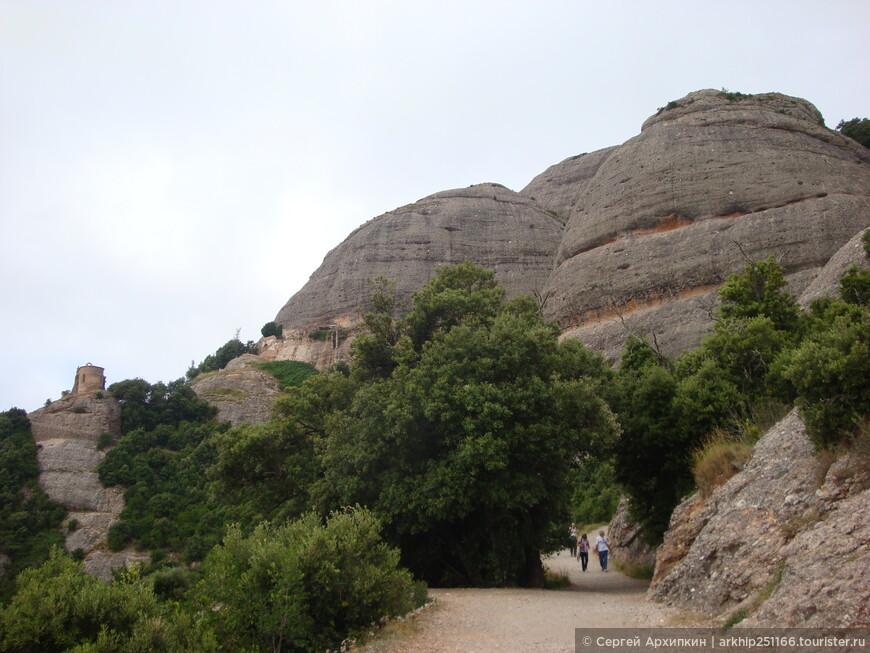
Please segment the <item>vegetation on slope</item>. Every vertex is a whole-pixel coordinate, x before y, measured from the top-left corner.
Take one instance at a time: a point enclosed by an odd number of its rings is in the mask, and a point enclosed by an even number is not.
[[[124,435],[99,469],[104,482],[126,487],[127,508],[109,536],[113,546],[133,545],[152,550],[152,566],[125,574],[109,587],[83,577],[79,566],[56,552],[46,564],[19,575],[18,591],[0,612],[8,650],[62,650],[76,643],[132,651],[144,640],[163,648],[290,650],[333,646],[380,615],[397,614],[422,599],[407,574],[442,584],[543,584],[540,554],[563,547],[566,523],[609,518],[619,491],[626,492],[647,540],[657,542],[681,496],[734,470],[763,426],[753,426],[759,415],[798,404],[819,447],[835,447],[850,441],[870,415],[866,394],[870,340],[869,272],[852,269],[842,279],[842,298],[819,300],[804,312],[785,290],[783,269],[772,259],[752,262],[723,286],[714,329],[697,349],[671,361],[642,339],[629,336],[618,371],[575,341],[559,343],[557,327],[542,318],[532,298],[507,300],[491,272],[469,264],[446,267],[415,296],[410,314],[397,320],[389,283],[379,282],[351,363],[302,380],[298,369],[279,369],[285,391],[268,423],[233,427],[215,422],[213,409],[198,400],[184,381],[151,385],[137,378],[111,387],[123,406]],[[4,525],[13,513],[38,513],[40,506],[13,502],[15,492],[33,482],[35,458],[24,443],[3,444],[27,434],[22,416],[12,410],[0,419],[0,454],[15,458],[3,467]],[[7,528],[0,533],[5,550],[21,545]],[[101,612],[107,600],[119,605],[120,620]],[[198,570],[180,563],[203,560]]]

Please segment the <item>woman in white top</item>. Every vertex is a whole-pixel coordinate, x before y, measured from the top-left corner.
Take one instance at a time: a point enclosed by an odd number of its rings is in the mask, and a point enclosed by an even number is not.
[[[595,543],[599,558],[600,565],[603,571],[607,573],[607,569],[609,546],[609,542],[604,534],[604,530],[600,530]]]

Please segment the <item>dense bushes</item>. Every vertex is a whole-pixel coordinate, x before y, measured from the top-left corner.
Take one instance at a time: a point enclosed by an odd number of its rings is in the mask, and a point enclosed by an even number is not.
[[[113,653],[150,653],[154,651],[199,651],[204,653],[220,650],[213,634],[195,614],[185,611],[176,604],[161,602],[151,588],[150,579],[142,578],[135,570],[124,573],[114,583],[107,583],[83,572],[81,563],[66,558],[59,548],[53,550],[49,560],[40,567],[24,571],[19,575],[17,591],[9,604],[0,610],[0,651],[46,653],[74,650]]]
[[[10,561],[0,578],[0,603],[12,593],[12,581],[21,570],[40,563],[45,560],[52,545],[59,544],[64,540],[57,529],[66,512],[63,508],[49,499],[37,482],[38,469],[37,450],[30,431],[30,423],[24,410],[14,408],[0,414],[0,553],[9,556]]]
[[[383,617],[400,615],[412,609],[424,597],[415,590],[410,574],[398,567],[399,554],[379,540],[379,525],[370,513],[358,508],[331,515],[323,526],[313,513],[278,527],[263,524],[246,537],[238,527],[231,528],[223,543],[212,551],[202,565],[203,579],[198,589],[200,602],[226,650],[312,651],[336,650],[348,635],[359,633]],[[207,610],[218,604],[221,610]]]
[[[195,366],[192,363],[186,374],[186,379],[191,380],[200,374],[221,370],[233,359],[246,353],[255,353],[256,346],[251,340],[243,344],[237,337],[230,340],[216,350],[214,354],[208,355],[200,364]]]
[[[136,429],[151,430],[159,426],[174,426],[184,421],[191,422],[205,422],[216,414],[216,409],[207,403],[199,399],[187,383],[181,379],[165,384],[161,382],[151,384],[139,378],[114,383],[108,389],[122,405],[122,433],[128,433]]]
[[[0,651],[45,652],[73,650],[142,653],[157,651],[292,651],[337,650],[343,640],[387,616],[403,614],[425,600],[425,590],[414,584],[409,573],[397,567],[399,555],[380,541],[378,523],[366,510],[354,509],[331,516],[323,525],[314,514],[280,526],[260,525],[249,537],[233,526],[222,543],[209,554],[195,578],[189,572],[175,568],[144,577],[136,567],[109,584],[84,573],[80,565],[55,548],[46,564],[20,574],[17,591],[8,605],[0,610]]]
[[[151,431],[140,429],[128,434],[108,454],[97,470],[104,485],[121,485],[126,488],[125,505],[119,519],[109,530],[109,546],[115,551],[134,541],[149,549],[167,549],[182,553],[187,560],[199,560],[218,541],[223,530],[225,515],[220,504],[211,500],[208,478],[203,472],[216,462],[217,455],[211,439],[229,428],[229,424],[212,422],[204,424],[182,423],[176,426],[162,425]]]

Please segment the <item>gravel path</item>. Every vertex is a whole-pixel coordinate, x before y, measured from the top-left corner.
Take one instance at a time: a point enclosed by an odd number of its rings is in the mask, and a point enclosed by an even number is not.
[[[648,582],[631,579],[615,571],[601,572],[596,557],[590,553],[589,571],[583,573],[579,562],[565,551],[544,561],[551,570],[567,572],[572,585],[563,590],[499,589],[430,589],[430,595],[436,601],[412,618],[390,624],[364,646],[357,649],[360,653],[510,652],[573,652],[575,627],[651,627],[665,625],[676,615],[673,610],[644,600]]]

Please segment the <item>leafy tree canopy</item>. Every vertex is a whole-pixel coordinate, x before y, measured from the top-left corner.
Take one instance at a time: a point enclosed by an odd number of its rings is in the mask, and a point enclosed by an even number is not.
[[[179,379],[166,384],[160,382],[152,384],[138,378],[114,383],[108,389],[122,405],[122,432],[127,433],[137,429],[152,430],[159,425],[176,425],[183,421],[202,422],[210,419],[217,413],[216,409],[207,403],[200,400],[183,379]]]
[[[572,471],[581,453],[607,447],[617,428],[611,413],[592,388],[605,375],[600,357],[580,355],[577,344],[559,345],[556,326],[542,319],[533,300],[522,297],[509,302],[489,271],[467,263],[443,268],[429,285],[414,295],[414,304],[406,320],[397,321],[389,315],[390,301],[368,323],[376,327],[355,351],[357,355],[350,377],[335,373],[310,380],[293,399],[292,414],[314,438],[322,469],[312,489],[313,500],[325,511],[346,505],[366,504],[383,519],[388,540],[401,547],[404,562],[421,577],[441,583],[476,584],[535,584],[543,581],[539,553],[562,545],[561,531],[568,518]]]
[[[870,147],[870,119],[864,118],[859,119],[857,117],[850,120],[841,120],[837,126],[837,130],[860,143],[866,147]]]
[[[261,329],[261,333],[263,337],[274,336],[280,338],[282,335],[283,330],[283,326],[273,321],[269,321]]]

